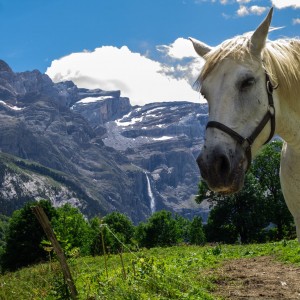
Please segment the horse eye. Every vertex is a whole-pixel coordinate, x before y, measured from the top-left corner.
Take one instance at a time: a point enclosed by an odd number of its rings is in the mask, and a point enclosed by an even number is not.
[[[252,76],[251,78],[248,78],[242,81],[240,86],[240,90],[245,90],[249,88],[255,84],[255,80]]]

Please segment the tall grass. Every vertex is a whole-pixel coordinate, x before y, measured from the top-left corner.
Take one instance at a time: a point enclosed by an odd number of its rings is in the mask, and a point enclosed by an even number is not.
[[[118,299],[123,300],[136,299],[140,300],[147,299],[219,299],[211,295],[216,287],[214,277],[206,270],[217,268],[225,260],[267,255],[284,262],[300,265],[300,247],[297,241],[283,241],[275,243],[248,245],[220,245],[199,247],[195,246],[180,246],[168,248],[154,248],[149,250],[145,249],[134,253],[126,253],[122,254],[123,265],[119,255],[109,255],[107,261],[108,277],[106,273],[104,257],[86,257],[68,260],[79,295],[79,299]],[[68,293],[60,271],[58,263],[42,264],[20,270],[16,272],[4,274],[0,278],[0,299],[15,300],[13,299],[32,300],[69,299]]]

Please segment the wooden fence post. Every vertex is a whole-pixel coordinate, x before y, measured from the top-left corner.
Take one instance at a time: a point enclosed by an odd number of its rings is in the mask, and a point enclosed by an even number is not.
[[[104,258],[105,265],[106,275],[107,281],[108,279],[108,273],[107,260],[105,246],[104,236],[103,229],[104,228],[103,219],[100,219],[100,223],[101,235],[102,246]]]
[[[57,256],[61,266],[63,273],[65,279],[68,285],[71,295],[72,299],[77,299],[78,292],[77,291],[69,268],[63,251],[58,241],[57,240],[55,235],[48,218],[44,211],[42,207],[38,205],[32,207],[32,210],[42,227],[44,231],[51,243]]]

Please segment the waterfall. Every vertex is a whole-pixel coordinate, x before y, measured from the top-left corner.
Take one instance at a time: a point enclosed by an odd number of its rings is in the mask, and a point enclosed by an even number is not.
[[[152,189],[150,182],[149,177],[147,173],[145,173],[147,180],[147,187],[148,193],[150,200],[150,205],[151,213],[153,214],[155,211],[155,198],[153,194]]]

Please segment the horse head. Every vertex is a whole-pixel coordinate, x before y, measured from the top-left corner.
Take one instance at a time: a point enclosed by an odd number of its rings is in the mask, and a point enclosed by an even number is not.
[[[207,127],[204,146],[197,160],[202,176],[212,190],[224,193],[231,193],[239,191],[243,187],[245,174],[251,162],[252,156],[255,156],[261,146],[273,136],[275,128],[275,112],[272,95],[273,87],[271,82],[272,74],[267,74],[263,64],[262,57],[272,17],[273,9],[271,9],[266,18],[253,33],[243,35],[224,42],[220,45],[213,48],[195,39],[190,38],[197,53],[206,60],[198,80],[201,87],[200,91],[207,100],[209,108],[209,121]]]

